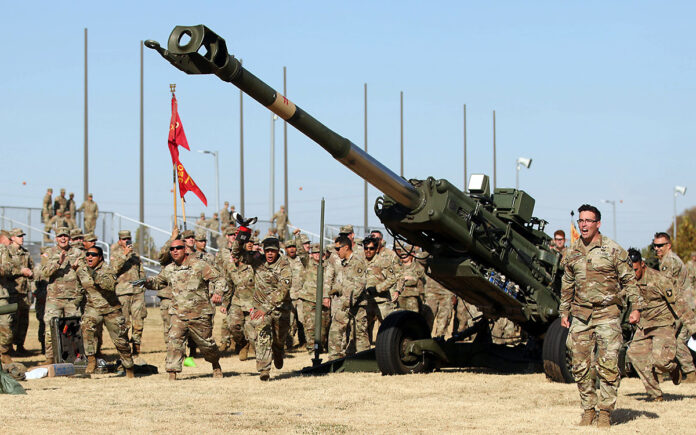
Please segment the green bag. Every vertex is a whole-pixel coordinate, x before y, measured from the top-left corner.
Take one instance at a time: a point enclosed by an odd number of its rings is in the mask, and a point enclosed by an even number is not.
[[[7,394],[17,395],[22,394],[26,394],[24,389],[19,382],[15,380],[12,376],[3,370],[0,370],[0,393]]]

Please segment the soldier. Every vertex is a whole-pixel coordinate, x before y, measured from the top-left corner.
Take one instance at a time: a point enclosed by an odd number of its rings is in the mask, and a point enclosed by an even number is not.
[[[38,322],[37,335],[38,340],[41,346],[41,353],[45,354],[45,324],[44,320],[46,301],[46,297],[48,281],[44,278],[40,272],[42,266],[45,262],[46,256],[44,255],[48,248],[46,247],[42,247],[40,252],[41,252],[40,262],[34,266],[34,287],[33,292],[34,298],[35,316]]]
[[[5,261],[10,268],[8,271],[11,276],[6,282],[8,287],[10,298],[10,303],[18,303],[17,311],[14,315],[12,325],[13,342],[15,346],[15,350],[18,355],[25,355],[27,352],[24,346],[26,336],[29,323],[29,317],[30,305],[28,297],[29,290],[34,277],[33,274],[34,263],[27,249],[23,247],[25,233],[19,228],[15,228],[10,231],[11,244],[5,251],[9,257],[0,257],[0,260],[3,264],[3,268],[6,268]]]
[[[351,242],[352,250],[353,254],[356,254],[364,259],[364,252],[363,248],[355,243],[355,237],[353,225],[345,225],[341,226],[339,232],[339,236],[343,235],[349,238]]]
[[[231,214],[229,210],[229,202],[225,200],[224,204],[224,208],[222,208],[219,212],[220,222],[223,229],[227,228],[228,224],[229,226],[232,219]]]
[[[414,247],[409,244],[396,246],[397,254],[401,257],[402,265],[400,279],[397,285],[396,293],[394,301],[398,303],[398,308],[418,312],[419,312],[423,301],[425,278],[424,268],[419,262],[415,261],[413,255]]]
[[[292,306],[287,346],[291,348],[295,347],[294,341],[294,337],[297,336],[298,342],[297,346],[303,346],[306,342],[305,333],[301,319],[303,319],[302,306],[303,302],[299,297],[299,292],[303,285],[302,272],[304,267],[300,258],[297,254],[298,248],[301,244],[298,239],[299,229],[294,230],[295,239],[290,239],[285,242],[285,247],[286,257],[290,265],[292,273],[292,283],[290,291]]]
[[[166,346],[168,343],[168,339],[171,322],[171,314],[170,314],[173,296],[172,295],[171,286],[166,286],[158,290],[157,296],[160,300],[159,307],[163,325],[164,341]],[[173,262],[170,252],[171,242],[175,240],[179,237],[179,230],[175,226],[170,237],[170,238],[160,250],[158,256],[158,260],[162,268]]]
[[[103,263],[103,253],[100,247],[90,247],[85,254],[85,264],[81,264],[76,271],[77,278],[85,292],[87,300],[84,314],[82,318],[82,329],[88,361],[85,374],[93,374],[96,368],[96,339],[97,325],[104,324],[120,356],[121,362],[128,378],[134,378],[133,368],[134,364],[128,342],[128,330],[125,319],[121,313],[119,299],[115,293],[116,283],[116,277],[115,270],[120,269],[133,248],[131,244],[123,249],[123,255],[113,258],[111,268]]]
[[[67,227],[71,230],[76,228],[77,226],[72,214],[67,208],[64,212],[64,218],[67,223]]]
[[[279,255],[280,244],[278,239],[271,237],[264,239],[263,244],[264,255],[249,252],[240,245],[240,241],[248,241],[249,233],[239,231],[238,236],[242,234],[241,240],[236,240],[233,244],[232,255],[239,258],[241,263],[249,264],[254,270],[254,284],[253,307],[250,313],[251,322],[256,332],[256,363],[262,382],[270,379],[271,358],[277,370],[283,368],[284,348],[285,342],[289,327],[290,313],[292,305],[289,293],[292,279],[292,271],[286,258]]]
[[[696,289],[696,251],[692,251],[690,254],[690,260],[684,265],[686,266],[690,283],[692,289]]]
[[[65,212],[67,209],[67,199],[65,196],[66,192],[64,188],[60,188],[60,196],[56,197],[53,207],[55,215],[60,209],[60,211]]]
[[[682,261],[671,249],[671,240],[670,235],[664,232],[659,232],[654,235],[653,245],[656,254],[659,260],[659,270],[671,278],[673,286],[681,291],[689,307],[693,310],[695,301],[693,292],[689,282],[687,269]],[[696,368],[694,364],[693,358],[686,344],[690,336],[688,333],[687,328],[683,327],[681,320],[679,318],[676,323],[677,335],[677,345],[676,356],[680,366],[684,374],[684,383],[696,383]]]
[[[363,246],[367,269],[366,274],[366,291],[368,324],[367,328],[368,334],[371,340],[376,319],[381,323],[396,307],[392,301],[396,290],[396,285],[399,279],[401,266],[398,258],[391,250],[381,247],[381,240],[370,236],[364,239]]]
[[[76,219],[76,205],[74,197],[76,195],[72,192],[69,192],[69,197],[66,204],[66,211],[69,211],[72,217]]]
[[[314,352],[315,336],[317,276],[321,256],[320,245],[317,243],[310,245],[310,252],[306,251],[302,243],[299,256],[303,264],[302,277],[303,284],[298,293],[298,297],[302,302],[303,325],[306,339],[306,348],[310,355]],[[326,349],[328,337],[331,314],[331,300],[328,294],[326,286],[324,289],[321,308],[322,312],[321,331],[322,342],[320,348]]]
[[[202,227],[206,228],[207,226],[207,220],[205,216],[205,213],[201,213],[199,218],[195,223],[197,227]]]
[[[54,215],[52,206],[53,202],[52,198],[53,190],[52,188],[48,188],[42,202],[42,209],[41,222],[44,223],[48,222],[53,215]]]
[[[572,372],[577,383],[584,412],[579,425],[588,426],[592,424],[596,415],[595,407],[599,408],[597,427],[610,427],[610,413],[615,407],[620,378],[618,363],[619,352],[622,346],[621,309],[627,297],[632,309],[628,321],[635,325],[640,319],[640,311],[644,306],[626,251],[615,242],[600,233],[601,214],[596,207],[585,204],[578,208],[579,215],[578,224],[582,236],[566,253],[564,260],[565,271],[562,279],[561,300],[559,311],[562,326],[570,329],[566,343],[572,353]],[[595,390],[598,382],[600,389],[599,393]],[[573,315],[572,326],[568,318]]]
[[[144,321],[147,315],[143,286],[135,286],[131,282],[145,278],[145,272],[140,257],[133,252],[131,232],[127,230],[122,230],[118,232],[119,239],[116,246],[111,252],[112,271],[116,274],[117,280],[115,291],[121,306],[121,311],[126,322],[126,337],[130,329],[130,342],[132,342],[132,356],[137,357],[140,353]]]
[[[329,333],[329,359],[341,358],[354,353],[350,342],[354,342],[355,351],[359,352],[370,348],[367,330],[367,301],[365,297],[366,275],[366,264],[364,259],[353,253],[351,240],[345,235],[341,235],[336,239],[334,248],[338,256],[339,261],[334,264],[335,274],[329,294],[337,296],[335,301],[338,305],[334,310],[332,306],[332,320]]]
[[[428,319],[432,332],[432,336],[436,337],[445,336],[447,329],[452,318],[456,296],[437,281],[426,275],[425,278],[425,303],[429,308],[430,318]]]
[[[195,232],[194,237],[194,244],[195,248],[194,257],[201,260],[205,261],[213,267],[217,267],[216,262],[215,256],[207,251],[207,234],[206,230],[202,228],[198,228]]]
[[[95,229],[99,211],[97,203],[93,201],[93,195],[90,193],[87,200],[83,202],[77,211],[84,213],[84,231],[87,233],[93,233]]]
[[[554,235],[552,249],[559,253],[563,257],[566,251],[566,236],[563,230],[559,229],[554,232]]]
[[[240,361],[256,358],[256,331],[251,322],[250,313],[253,309],[255,288],[254,281],[254,270],[251,264],[240,261],[240,257],[232,255],[231,249],[228,253],[230,261],[224,261],[224,270],[228,280],[234,289],[234,294],[228,293],[229,298],[223,302],[222,314],[227,314],[225,318],[230,337],[230,346],[233,339],[239,354]],[[253,252],[253,242],[247,241],[244,245],[244,251],[249,253]],[[232,241],[230,245],[234,242],[234,236],[228,236]]]
[[[281,204],[279,211],[275,213],[272,217],[270,222],[272,226],[275,221],[276,227],[276,232],[279,239],[285,239],[287,236],[287,226],[290,222],[287,214],[285,210],[285,206]]]
[[[647,267],[643,261],[640,252],[632,248],[628,252],[645,305],[641,313],[641,319],[628,349],[627,354],[643,382],[650,401],[663,401],[662,391],[659,386],[659,374],[669,373],[674,384],[680,384],[681,373],[676,360],[676,336],[675,321],[682,318],[684,326],[689,329],[689,334],[696,334],[696,317],[687,305],[679,288],[674,286],[669,277]]]
[[[193,230],[185,230],[181,233],[181,237],[185,244],[185,247],[187,254],[192,254],[196,252],[195,243],[195,234]]]
[[[461,297],[456,297],[455,306],[455,315],[453,323],[453,334],[461,333],[468,328],[474,325],[477,321],[481,319],[482,313],[476,306],[465,301]],[[471,338],[475,337],[475,335]]]
[[[70,246],[82,251],[86,253],[86,249],[84,246],[84,236],[82,232],[79,228],[74,228],[70,230]]]
[[[93,233],[89,233],[86,235],[82,235],[81,229],[78,228],[71,230],[71,246],[79,250],[83,253],[96,245],[97,238]],[[96,331],[93,336],[96,337],[96,356],[101,358],[101,350],[103,342],[103,322],[101,322],[96,324]],[[86,302],[83,298],[83,305]],[[85,347],[89,344],[85,343]],[[82,308],[84,311],[84,305]]]
[[[4,230],[0,230],[0,306],[6,305],[10,304],[10,295],[9,288],[11,285],[11,264],[9,260],[8,246],[10,243],[9,233]],[[0,362],[4,364],[9,364],[13,362],[9,354],[12,350],[12,344],[13,340],[12,333],[12,324],[14,316],[13,314],[0,315]]]
[[[61,209],[56,211],[54,216],[45,224],[44,232],[49,233],[53,230],[63,227],[70,229],[70,223],[64,216],[63,210]]]
[[[171,319],[167,347],[166,369],[170,380],[176,380],[177,374],[181,372],[185,353],[185,340],[188,335],[195,341],[206,361],[212,364],[214,378],[222,378],[223,374],[219,363],[219,350],[212,336],[212,324],[214,309],[210,302],[220,303],[227,290],[225,281],[215,268],[203,261],[197,260],[185,252],[184,242],[178,239],[171,241],[169,249],[173,262],[164,267],[156,277],[146,279],[143,285],[147,288],[158,290],[170,285],[172,292]],[[209,283],[214,287],[212,299],[208,291]]]
[[[65,227],[61,227],[56,230],[56,246],[49,248],[45,254],[46,260],[42,266],[40,272],[43,277],[48,280],[47,297],[44,320],[50,329],[51,320],[56,317],[66,317],[81,316],[80,307],[83,298],[84,292],[77,279],[76,270],[82,260],[82,252],[69,246],[69,230]],[[45,340],[46,356],[45,364],[53,364],[54,360],[51,332],[47,331]]]

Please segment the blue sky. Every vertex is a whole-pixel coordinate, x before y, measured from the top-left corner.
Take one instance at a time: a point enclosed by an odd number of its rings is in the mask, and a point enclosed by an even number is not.
[[[694,5],[690,2],[513,2],[310,2],[144,2],[46,4],[1,1],[5,19],[5,61],[0,69],[0,119],[5,167],[1,174],[0,205],[39,206],[46,187],[65,187],[82,200],[83,94],[83,31],[89,28],[89,104],[90,188],[101,208],[138,217],[139,40],[156,39],[164,45],[174,25],[205,24],[226,39],[230,52],[243,59],[246,68],[282,92],[282,67],[287,66],[288,98],[339,133],[363,147],[363,84],[368,83],[368,147],[371,155],[399,172],[399,91],[405,92],[405,175],[409,178],[437,177],[462,185],[462,104],[467,104],[468,172],[492,173],[492,110],[497,116],[498,187],[514,186],[516,157],[533,157],[532,167],[520,173],[520,186],[536,199],[535,215],[550,221],[550,228],[568,229],[569,211],[586,202],[598,205],[605,215],[603,231],[612,237],[611,210],[601,199],[624,201],[617,205],[618,241],[623,245],[646,245],[654,232],[670,226],[674,184],[688,186],[687,196],[678,198],[678,210],[693,206],[695,183],[693,170],[695,75]],[[170,110],[169,83],[176,83],[181,117],[192,149],[220,150],[222,201],[239,202],[239,90],[211,76],[185,76],[151,50],[145,50],[146,221],[164,227],[171,212],[171,171],[166,139]],[[362,181],[308,139],[288,127],[290,221],[317,232],[320,197],[327,198],[327,223],[363,223]],[[270,113],[248,97],[244,99],[246,213],[268,219]],[[215,183],[212,157],[182,150],[182,162],[210,199],[206,210],[194,196],[188,197],[188,215],[215,210]],[[276,209],[282,199],[282,123],[276,123]],[[370,209],[379,192],[370,187]],[[370,224],[379,223],[371,211]]]

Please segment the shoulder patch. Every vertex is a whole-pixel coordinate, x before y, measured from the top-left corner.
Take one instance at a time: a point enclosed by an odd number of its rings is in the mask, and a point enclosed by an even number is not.
[[[671,298],[673,295],[672,289],[667,289],[666,292],[667,297]]]
[[[360,267],[358,267],[357,270],[358,273],[361,274],[363,273],[363,269]]]
[[[665,264],[662,268],[662,271],[666,271],[667,270],[667,266]]]

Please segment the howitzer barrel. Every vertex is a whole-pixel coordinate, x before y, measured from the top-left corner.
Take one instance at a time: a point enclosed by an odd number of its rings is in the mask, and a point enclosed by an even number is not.
[[[18,307],[18,303],[14,303],[12,304],[4,305],[0,306],[0,315],[11,314],[16,312]]]
[[[174,66],[188,74],[214,74],[224,81],[230,82],[296,128],[325,149],[337,160],[397,202],[410,209],[416,209],[421,202],[420,193],[408,182],[377,161],[350,141],[331,130],[244,68],[233,55],[228,54],[225,41],[205,26],[176,26],[168,39],[168,49],[164,50],[157,42],[150,40],[145,42],[146,46],[156,50]],[[199,53],[205,48],[205,54]]]

